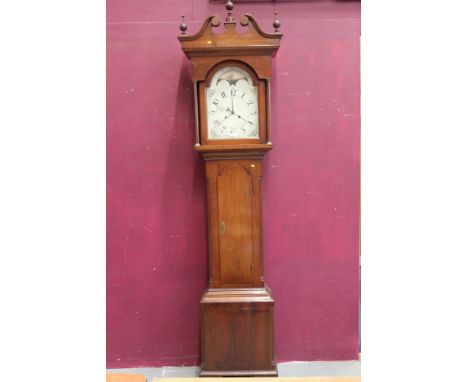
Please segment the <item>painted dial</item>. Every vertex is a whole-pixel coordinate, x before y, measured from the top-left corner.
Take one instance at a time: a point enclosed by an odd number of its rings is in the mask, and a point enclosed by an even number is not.
[[[259,138],[258,118],[258,94],[257,87],[248,72],[241,68],[236,66],[228,66],[221,69],[215,73],[206,92],[207,115],[208,139],[252,139]]]

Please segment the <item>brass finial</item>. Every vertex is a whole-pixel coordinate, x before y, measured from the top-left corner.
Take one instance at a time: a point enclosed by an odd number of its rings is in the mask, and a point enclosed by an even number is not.
[[[186,16],[182,15],[181,18],[181,22],[179,26],[179,28],[181,32],[182,35],[185,35],[186,34],[187,26],[184,21],[184,17]]]
[[[273,27],[275,28],[275,32],[277,33],[280,31],[278,30],[281,24],[279,20],[278,19],[278,13],[279,12],[275,11],[275,19],[273,23]]]
[[[225,7],[228,12],[228,14],[226,18],[226,22],[232,22],[234,21],[232,11],[234,7],[233,1],[229,0],[226,3]]]

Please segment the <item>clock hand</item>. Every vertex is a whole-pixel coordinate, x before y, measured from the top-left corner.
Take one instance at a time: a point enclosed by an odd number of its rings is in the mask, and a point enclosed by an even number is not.
[[[220,106],[216,106],[218,107],[216,108],[224,111],[228,111],[232,114],[233,114],[229,107],[224,108]]]
[[[233,113],[239,117],[237,118],[239,118],[252,125],[253,125],[253,123],[247,120],[241,116],[237,114]]]

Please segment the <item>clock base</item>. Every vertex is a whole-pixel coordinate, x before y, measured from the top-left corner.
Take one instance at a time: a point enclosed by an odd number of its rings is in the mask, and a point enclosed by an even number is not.
[[[204,293],[201,300],[202,342],[202,360],[200,377],[226,376],[278,376],[277,369],[274,357],[273,326],[274,302],[269,288],[257,288],[207,289]]]
[[[241,371],[237,370],[215,371],[206,371],[202,370],[199,375],[201,377],[278,377],[277,369],[275,364],[274,370],[245,370]]]

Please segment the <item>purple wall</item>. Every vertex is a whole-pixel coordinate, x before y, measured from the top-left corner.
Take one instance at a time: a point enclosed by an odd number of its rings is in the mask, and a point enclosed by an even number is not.
[[[199,299],[207,278],[207,254],[203,162],[193,150],[193,100],[189,63],[182,52],[177,38],[180,15],[185,14],[190,33],[196,33],[206,15],[216,13],[224,16],[224,4],[213,4],[206,0],[108,0],[107,33],[107,174],[108,204],[107,215],[107,368],[199,364]],[[274,149],[266,155],[264,179],[264,239],[265,277],[274,294],[276,302],[275,334],[277,361],[357,359],[359,274],[359,125],[359,59],[360,3],[351,1],[236,4],[234,15],[238,17],[245,12],[253,14],[265,31],[272,31],[273,12],[278,9],[284,35],[274,66],[272,89],[272,134]]]

